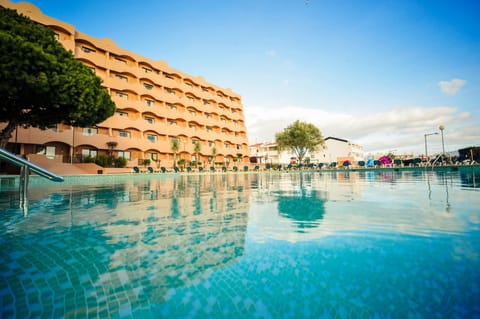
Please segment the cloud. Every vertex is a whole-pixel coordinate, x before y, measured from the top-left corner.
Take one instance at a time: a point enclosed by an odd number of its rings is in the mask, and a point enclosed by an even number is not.
[[[468,146],[472,146],[480,140],[480,121],[475,121],[469,112],[460,112],[457,108],[444,106],[432,107],[418,107],[416,106],[386,109],[375,112],[369,112],[354,114],[349,114],[341,112],[328,112],[323,110],[291,106],[272,109],[257,106],[245,108],[245,114],[249,143],[266,142],[274,141],[276,133],[280,132],[295,120],[299,120],[311,123],[318,127],[324,137],[331,136],[346,139],[354,143],[362,145],[366,153],[384,152],[395,150],[399,153],[406,153],[423,154],[424,146],[424,134],[432,132],[438,132],[439,125],[445,125],[445,150],[455,150]],[[438,152],[441,148],[439,135],[430,137],[429,153]]]
[[[457,94],[462,87],[467,83],[466,80],[458,79],[453,79],[449,81],[442,81],[438,82],[438,86],[439,86],[442,93],[446,95],[452,96]]]

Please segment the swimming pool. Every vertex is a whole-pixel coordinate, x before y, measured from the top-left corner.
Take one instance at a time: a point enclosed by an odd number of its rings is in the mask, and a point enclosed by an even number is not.
[[[18,193],[11,187],[3,185],[0,202],[0,318],[480,318],[480,170],[464,171],[362,171],[266,173],[240,173],[173,176],[153,175],[116,177],[105,183],[106,178],[67,181],[62,184],[30,185],[29,208],[26,217],[18,207]]]

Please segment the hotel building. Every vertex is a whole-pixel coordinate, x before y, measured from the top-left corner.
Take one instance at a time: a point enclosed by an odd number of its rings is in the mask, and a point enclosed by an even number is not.
[[[153,167],[173,167],[176,160],[183,159],[188,162],[199,162],[205,165],[215,162],[232,162],[233,160],[248,163],[249,150],[241,96],[227,88],[223,88],[208,82],[202,76],[195,77],[172,68],[163,61],[155,61],[118,47],[111,39],[98,39],[76,30],[74,26],[45,15],[35,6],[27,2],[15,3],[5,0],[0,0],[0,6],[15,10],[36,22],[53,29],[57,40],[79,60],[94,71],[103,81],[102,85],[108,90],[117,108],[114,115],[93,127],[72,127],[60,124],[53,126],[47,130],[17,128],[10,140],[9,149],[23,155],[42,154],[49,158],[68,163],[80,163],[87,157],[110,154],[116,157],[125,157],[128,161],[127,167],[141,165],[145,159],[149,159]],[[173,151],[172,143],[176,138],[178,147]]]

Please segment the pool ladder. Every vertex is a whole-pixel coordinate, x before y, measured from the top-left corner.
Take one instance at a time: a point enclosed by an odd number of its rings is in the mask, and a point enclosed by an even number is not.
[[[55,182],[63,182],[64,178],[37,165],[32,163],[25,159],[16,155],[5,150],[0,148],[0,159],[4,160],[10,163],[20,167],[19,183],[19,187],[20,207],[26,215],[28,208],[28,187],[30,171],[36,174]]]

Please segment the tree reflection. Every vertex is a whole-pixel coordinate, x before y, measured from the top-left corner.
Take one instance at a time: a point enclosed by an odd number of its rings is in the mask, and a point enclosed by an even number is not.
[[[300,181],[299,189],[290,191],[283,191],[278,194],[278,211],[280,216],[293,220],[293,224],[298,228],[298,232],[307,232],[309,229],[318,227],[325,213],[325,201],[322,197],[322,192],[304,188],[302,179]]]

